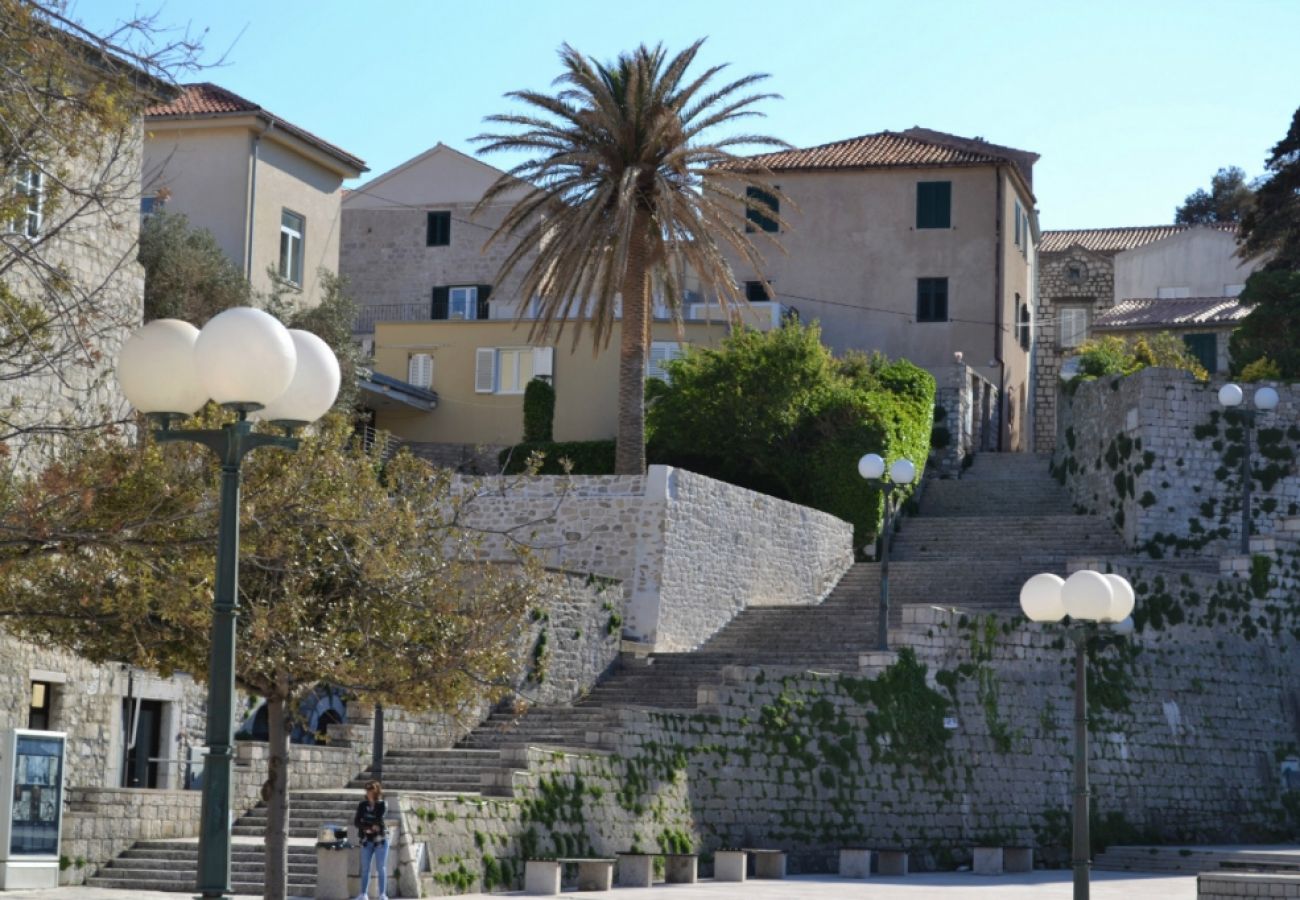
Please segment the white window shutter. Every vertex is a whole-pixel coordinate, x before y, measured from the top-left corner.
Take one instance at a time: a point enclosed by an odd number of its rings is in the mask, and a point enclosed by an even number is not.
[[[417,353],[410,356],[408,362],[408,383],[416,387],[427,389],[431,387],[433,362],[431,355],[426,353]]]
[[[495,370],[496,352],[495,348],[478,348],[476,352],[475,393],[493,393],[495,385]]]
[[[647,378],[656,378],[666,381],[670,380],[667,372],[663,369],[663,365],[666,361],[677,358],[681,355],[681,345],[677,342],[663,342],[655,341],[651,345],[647,362]]]
[[[554,347],[538,347],[533,349],[533,377],[540,377],[553,378],[554,373],[553,369]]]

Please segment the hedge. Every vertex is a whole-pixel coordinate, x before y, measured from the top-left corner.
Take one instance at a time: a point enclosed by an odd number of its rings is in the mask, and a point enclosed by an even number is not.
[[[569,460],[572,464],[571,475],[595,475],[612,474],[614,470],[615,444],[612,440],[574,442],[524,442],[505,449],[498,455],[498,462],[505,474],[517,474],[525,471],[530,456],[535,452],[543,453],[543,462],[537,474],[566,474],[561,460]]]

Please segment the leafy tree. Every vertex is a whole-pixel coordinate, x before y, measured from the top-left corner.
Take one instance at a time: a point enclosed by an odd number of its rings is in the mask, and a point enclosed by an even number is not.
[[[477,536],[457,525],[462,502],[451,497],[450,475],[404,453],[387,462],[357,446],[343,417],[332,416],[293,453],[264,448],[245,460],[237,684],[267,698],[271,730],[266,897],[283,898],[286,888],[288,754],[291,719],[303,694],[324,680],[369,700],[455,713],[508,683],[518,664],[527,611],[534,606],[541,582],[538,568],[524,557],[516,567],[477,562]],[[127,446],[106,436],[88,441],[18,489],[0,520],[0,613],[9,629],[23,638],[69,649],[95,661],[124,661],[166,674],[182,670],[203,677],[208,659],[218,488],[208,451],[186,444]],[[208,425],[223,413],[208,411]]]
[[[178,318],[200,326],[222,310],[250,303],[250,286],[240,269],[229,259],[208,230],[191,226],[184,215],[159,211],[148,216],[141,230],[138,258],[145,270],[144,319]]]
[[[100,238],[133,233],[138,220],[140,112],[168,92],[174,75],[192,67],[199,48],[190,40],[162,41],[149,19],[134,19],[104,38],[88,33],[67,18],[62,3],[0,0],[0,224],[0,363],[0,452],[8,454],[47,438],[104,426],[121,414],[113,405],[99,402],[112,367],[105,354],[140,317],[138,294],[134,294],[133,256]]]
[[[866,452],[877,452],[891,461],[905,456],[922,468],[928,455],[935,387],[933,376],[906,361],[890,361],[881,355],[852,354],[837,360],[821,342],[819,325],[791,322],[767,333],[742,328],[731,335],[716,349],[692,348],[685,356],[665,364],[672,382],[652,381],[648,396],[649,454],[654,461],[685,467],[703,474],[829,512],[853,523],[858,547],[877,534],[883,510],[882,498],[857,475],[857,459]]]
[[[1280,377],[1289,379],[1300,378],[1300,270],[1266,270],[1255,272],[1248,280],[1239,299],[1251,312],[1230,338],[1230,353],[1234,372],[1238,372],[1265,357],[1272,360]]]
[[[761,273],[763,260],[743,228],[747,204],[780,221],[766,204],[745,197],[745,185],[761,186],[762,171],[737,171],[733,186],[702,191],[704,176],[718,165],[742,163],[731,151],[741,145],[786,146],[773,138],[744,134],[706,143],[705,134],[759,113],[752,107],[773,94],[746,93],[767,75],[750,75],[718,87],[712,83],[722,65],[687,76],[703,41],[698,41],[671,59],[664,47],[642,45],[607,64],[583,56],[566,44],[559,51],[563,68],[555,95],[520,90],[507,95],[533,108],[526,113],[490,116],[486,121],[517,129],[512,133],[479,135],[485,152],[504,151],[534,154],[497,181],[482,197],[480,209],[499,197],[525,189],[489,241],[514,241],[498,279],[524,266],[520,296],[542,298],[541,310],[532,335],[559,334],[571,319],[576,346],[588,318],[597,350],[608,345],[617,319],[621,318],[616,472],[630,475],[644,472],[644,384],[650,332],[652,282],[671,308],[680,311],[687,268],[727,304],[742,302],[733,273],[719,245],[729,245],[741,259]]]
[[[1266,164],[1267,173],[1257,186],[1254,206],[1242,221],[1240,254],[1247,259],[1267,258],[1265,269],[1300,271],[1300,108],[1296,109],[1287,134],[1273,147]],[[1274,294],[1274,287],[1261,288],[1261,293]]]
[[[1208,379],[1209,373],[1190,352],[1181,338],[1168,331],[1129,339],[1118,335],[1104,335],[1088,340],[1079,349],[1079,380],[1092,380],[1099,377],[1116,374],[1128,375],[1148,367],[1174,368],[1189,372],[1200,381]]]
[[[1210,191],[1200,188],[1188,195],[1175,214],[1175,224],[1190,225],[1241,222],[1254,204],[1254,190],[1241,167],[1220,168],[1212,178]]]

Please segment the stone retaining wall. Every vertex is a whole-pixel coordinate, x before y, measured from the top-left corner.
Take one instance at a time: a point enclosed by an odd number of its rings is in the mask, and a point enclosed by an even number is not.
[[[933,369],[936,379],[936,427],[946,428],[950,441],[944,449],[933,451],[927,471],[936,473],[941,477],[958,477],[968,457],[980,451],[996,449],[999,401],[997,388],[975,370],[963,364]]]
[[[1243,897],[1300,898],[1300,875],[1279,873],[1199,873],[1197,881],[1197,900],[1236,900]]]
[[[1132,547],[1160,556],[1217,556],[1239,547],[1241,526],[1241,463],[1244,436],[1239,421],[1221,408],[1216,397],[1223,378],[1200,384],[1184,372],[1148,368],[1128,377],[1113,376],[1082,384],[1062,403],[1053,471],[1071,491],[1078,508],[1110,517]],[[1253,533],[1266,534],[1278,528],[1284,518],[1300,514],[1300,478],[1296,471],[1295,448],[1300,441],[1300,385],[1273,385],[1282,397],[1277,411],[1260,416],[1252,435]],[[1248,404],[1258,385],[1246,385]]]
[[[471,525],[495,531],[485,542],[485,553],[495,558],[510,558],[514,543],[527,544],[549,565],[622,581],[627,605],[622,617],[625,636],[664,651],[687,650],[699,645],[747,606],[819,602],[852,563],[851,526],[833,516],[672,467],[652,466],[646,476],[545,476],[458,481],[460,491],[474,495],[465,508],[465,519]]]

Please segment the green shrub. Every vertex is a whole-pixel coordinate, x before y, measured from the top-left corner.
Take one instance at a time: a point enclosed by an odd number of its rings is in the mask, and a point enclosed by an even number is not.
[[[935,384],[932,375],[908,362],[855,352],[837,360],[821,342],[818,324],[789,323],[770,332],[738,330],[716,348],[700,348],[670,364],[672,383],[654,382],[648,391],[647,429],[649,461],[677,466],[830,513],[854,524],[856,545],[863,546],[879,532],[884,497],[857,476],[857,461],[864,452],[877,452],[890,461],[906,455],[921,469],[930,450]]]
[[[543,442],[521,443],[500,452],[498,462],[505,474],[517,474],[526,471],[530,457],[536,452],[542,454],[542,463],[536,474],[551,474],[600,475],[614,473],[614,440],[599,441],[567,442]],[[564,464],[566,460],[572,465],[571,469],[566,469]]]
[[[1128,375],[1147,367],[1162,367],[1179,369],[1190,373],[1199,380],[1208,380],[1208,373],[1188,351],[1184,341],[1167,331],[1152,335],[1144,335],[1128,339],[1115,335],[1105,335],[1085,342],[1079,349],[1079,380],[1089,380],[1110,375]]]
[[[556,397],[554,388],[548,380],[534,377],[526,386],[523,403],[523,443],[541,443],[553,441],[553,422]]]
[[[1244,382],[1275,381],[1280,380],[1282,376],[1279,365],[1267,356],[1262,356],[1242,368],[1238,379]]]

